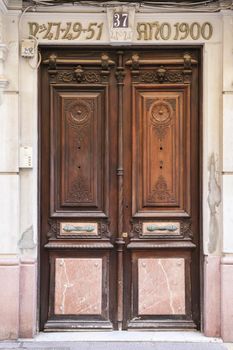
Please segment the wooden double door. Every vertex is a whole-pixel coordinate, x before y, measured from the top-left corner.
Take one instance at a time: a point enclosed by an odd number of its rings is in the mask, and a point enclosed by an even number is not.
[[[177,329],[200,328],[200,258],[199,254],[200,222],[200,156],[199,87],[200,53],[198,49],[166,48],[125,48],[121,50],[113,48],[43,48],[40,76],[40,225],[41,238],[40,259],[40,326],[42,330],[111,329]]]

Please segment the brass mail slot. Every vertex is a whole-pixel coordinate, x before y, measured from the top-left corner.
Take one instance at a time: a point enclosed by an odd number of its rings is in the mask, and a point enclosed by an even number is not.
[[[144,222],[142,226],[142,235],[179,235],[180,233],[180,223],[178,222]]]
[[[66,222],[60,224],[60,234],[63,235],[82,235],[80,236],[87,235],[91,235],[95,236],[98,235],[98,224],[96,223],[88,222],[90,223],[84,222],[86,223],[80,222]]]

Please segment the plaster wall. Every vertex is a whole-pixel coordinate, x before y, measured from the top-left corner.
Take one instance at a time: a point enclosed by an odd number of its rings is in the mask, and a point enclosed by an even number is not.
[[[0,259],[1,283],[10,279],[16,295],[15,303],[10,303],[11,294],[0,291],[0,299],[8,303],[12,314],[17,315],[14,325],[9,323],[4,331],[0,331],[0,339],[23,337],[32,337],[36,331],[37,255],[38,229],[38,158],[37,154],[38,142],[38,81],[37,59],[25,59],[18,56],[19,40],[29,36],[28,22],[36,22],[45,23],[50,21],[51,13],[25,13],[21,19],[19,11],[9,11],[1,5],[0,44],[4,44],[7,49],[7,54],[0,61],[1,76],[6,77],[7,83],[3,90],[0,108],[0,204],[1,208],[0,215],[1,228],[0,243]],[[202,194],[203,202],[202,214],[203,220],[204,288],[203,325],[206,336],[222,336],[227,341],[233,341],[233,329],[228,326],[232,324],[233,308],[229,296],[233,294],[233,282],[229,276],[233,268],[233,236],[232,231],[233,205],[233,154],[232,150],[233,108],[233,11],[222,11],[216,14],[139,13],[135,15],[136,21],[151,22],[158,18],[162,22],[210,22],[213,26],[213,36],[207,41],[202,39],[193,41],[189,38],[181,41],[169,40],[165,42],[161,40],[156,41],[144,40],[138,42],[135,32],[130,43],[144,45],[148,44],[159,45],[170,44],[195,45],[203,45],[203,190]],[[106,13],[100,13],[95,13],[61,13],[53,14],[53,21],[80,21],[85,24],[94,19],[104,23],[102,40],[89,40],[87,44],[112,44],[108,29]],[[33,169],[19,168],[19,149],[20,145],[33,147]],[[45,40],[38,38],[40,44],[44,43],[70,45],[70,40]],[[82,40],[71,44],[86,45],[86,41]],[[4,321],[4,313],[0,314],[0,323]],[[115,45],[128,44],[119,40]],[[10,337],[8,329],[14,329]]]

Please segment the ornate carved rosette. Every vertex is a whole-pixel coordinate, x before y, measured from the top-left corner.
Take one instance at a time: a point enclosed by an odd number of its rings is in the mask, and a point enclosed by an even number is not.
[[[72,100],[67,99],[66,101],[65,108],[66,117],[69,124],[71,124],[73,127],[78,128],[85,126],[89,122],[93,108],[91,101],[86,100],[78,98],[76,100],[72,99]]]
[[[150,117],[151,123],[155,129],[156,132],[160,140],[162,140],[166,133],[167,128],[170,127],[173,121],[173,116],[174,112],[172,106],[167,100],[159,99],[152,104],[149,111],[149,115]]]

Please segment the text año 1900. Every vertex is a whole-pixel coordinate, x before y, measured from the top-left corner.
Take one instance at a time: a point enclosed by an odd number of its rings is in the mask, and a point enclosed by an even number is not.
[[[172,25],[167,22],[161,22],[156,21],[154,22],[137,22],[137,40],[183,40],[188,39],[197,40],[201,39],[208,40],[212,37],[213,32],[213,28],[210,22],[205,22],[202,24],[195,22],[190,24],[185,22],[178,22]]]

